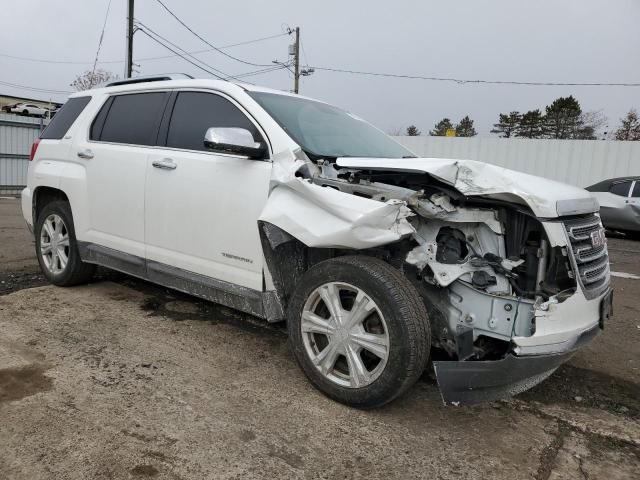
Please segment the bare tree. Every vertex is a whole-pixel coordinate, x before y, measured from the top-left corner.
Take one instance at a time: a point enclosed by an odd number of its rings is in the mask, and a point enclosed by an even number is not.
[[[596,111],[592,111],[582,112],[580,118],[581,127],[574,133],[574,138],[581,139],[597,139],[601,134],[602,129],[607,126],[608,119],[600,109]],[[601,135],[606,136],[608,132],[604,131]]]
[[[88,70],[77,76],[75,80],[70,85],[78,91],[88,90],[93,88],[96,86],[118,78],[118,76],[110,72],[100,69],[93,71]]]
[[[621,121],[621,126],[615,131],[615,139],[625,141],[640,141],[640,120],[637,112],[635,109],[631,109]]]
[[[403,127],[392,127],[387,131],[388,135],[393,136],[401,136],[403,133]]]

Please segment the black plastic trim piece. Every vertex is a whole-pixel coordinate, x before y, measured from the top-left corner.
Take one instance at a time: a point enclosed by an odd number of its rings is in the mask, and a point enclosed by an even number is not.
[[[470,405],[498,400],[520,393],[531,388],[546,379],[563,363],[570,358],[579,347],[588,343],[601,331],[598,325],[582,333],[572,345],[571,349],[564,352],[544,355],[516,356],[510,353],[504,358],[499,360],[479,361],[434,361],[433,366],[444,403],[454,405]]]
[[[81,258],[84,262],[97,264],[118,271],[213,302],[221,304],[267,320],[271,322],[280,321],[285,319],[283,307],[275,292],[271,291],[262,292],[157,262],[92,243],[79,241],[78,244]]]
[[[105,87],[109,87],[126,85],[160,81],[166,81],[180,79],[193,79],[194,77],[188,74],[182,73],[176,74],[170,74],[150,76],[144,76],[124,79],[111,82],[106,84]]]
[[[141,278],[146,279],[146,266],[143,258],[106,247],[90,243],[78,241],[79,252],[82,260],[87,263],[93,263]]]

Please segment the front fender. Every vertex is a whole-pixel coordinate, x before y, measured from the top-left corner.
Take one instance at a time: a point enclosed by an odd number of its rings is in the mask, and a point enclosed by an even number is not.
[[[364,249],[391,243],[416,232],[406,218],[412,214],[404,202],[396,200],[385,202],[376,201],[341,192],[332,188],[315,185],[296,177],[289,182],[278,184],[273,188],[259,220],[277,226],[309,247]]]

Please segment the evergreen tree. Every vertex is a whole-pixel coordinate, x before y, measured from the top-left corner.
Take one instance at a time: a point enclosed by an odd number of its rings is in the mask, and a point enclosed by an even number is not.
[[[464,116],[456,126],[456,136],[461,137],[472,137],[477,135],[477,133],[473,126],[474,121],[469,118],[469,116]]]
[[[521,121],[522,115],[517,111],[513,111],[507,114],[500,113],[498,123],[494,124],[494,128],[489,133],[499,134],[503,138],[509,138],[514,136]]]
[[[531,110],[523,114],[517,127],[515,132],[515,136],[518,137],[534,139],[543,137],[543,126],[544,118],[540,110],[536,109],[537,110]]]
[[[560,97],[555,100],[549,105],[545,107],[544,137],[554,139],[568,139],[580,137],[580,132],[583,126],[582,117],[582,111],[579,102],[572,96],[567,97]]]
[[[446,136],[446,131],[453,128],[453,124],[451,122],[449,118],[444,118],[434,126],[434,129],[429,132],[429,135],[434,136]]]
[[[417,128],[415,125],[410,125],[406,130],[406,135],[409,136],[419,136],[422,134],[421,133]]]
[[[615,131],[615,140],[632,141],[640,141],[640,120],[637,112],[635,109],[631,109],[624,118],[621,119],[621,126]]]

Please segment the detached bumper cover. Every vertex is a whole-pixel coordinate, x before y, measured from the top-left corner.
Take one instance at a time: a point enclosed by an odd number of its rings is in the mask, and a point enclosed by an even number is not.
[[[595,327],[582,333],[578,338],[570,351],[559,353],[543,355],[517,356],[510,354],[501,360],[489,361],[439,361],[433,362],[435,373],[444,403],[449,405],[469,405],[497,400],[520,393],[531,388],[546,379],[563,363],[570,358],[577,349],[591,341],[600,331],[600,326]]]

